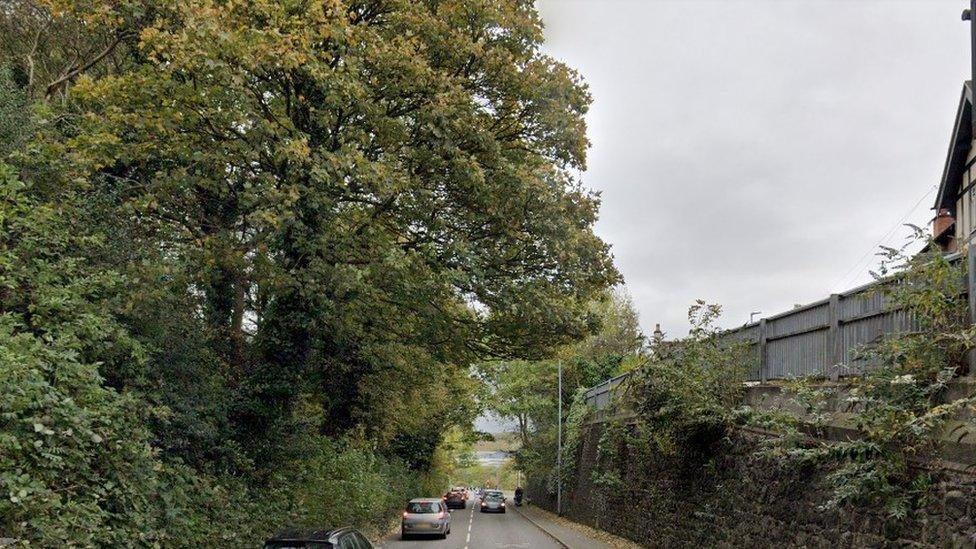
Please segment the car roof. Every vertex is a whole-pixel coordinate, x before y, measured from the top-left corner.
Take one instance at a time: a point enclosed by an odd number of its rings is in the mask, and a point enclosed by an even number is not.
[[[440,498],[415,498],[410,500],[409,499],[409,503],[423,503],[440,502],[443,500]]]
[[[268,540],[266,541],[331,541],[340,535],[356,529],[349,527],[343,527],[334,529],[294,528],[283,530]]]

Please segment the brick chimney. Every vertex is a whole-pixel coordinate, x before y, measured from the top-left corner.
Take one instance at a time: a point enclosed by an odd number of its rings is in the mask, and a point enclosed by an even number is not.
[[[941,208],[932,222],[932,227],[933,237],[938,237],[950,227],[954,221],[954,219],[947,208]]]
[[[943,252],[951,253],[957,251],[957,243],[955,238],[954,231],[950,230],[955,220],[946,208],[941,208],[932,222],[932,236],[935,244],[941,248]]]

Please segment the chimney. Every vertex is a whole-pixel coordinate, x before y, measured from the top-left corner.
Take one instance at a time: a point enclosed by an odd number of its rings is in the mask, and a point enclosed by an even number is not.
[[[947,208],[941,208],[938,212],[937,216],[932,221],[932,233],[933,238],[937,238],[951,226],[954,221],[954,219]]]

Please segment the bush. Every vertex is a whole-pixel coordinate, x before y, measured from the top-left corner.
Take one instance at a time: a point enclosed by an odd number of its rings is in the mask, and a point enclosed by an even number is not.
[[[967,320],[967,301],[960,282],[966,278],[965,263],[940,254],[936,246],[929,246],[930,251],[912,255],[901,249],[886,249],[878,277],[883,282],[879,290],[891,307],[903,310],[913,324],[859,350],[856,362],[863,374],[851,379],[843,414],[824,412],[821,405],[832,395],[810,389],[810,380],[793,383],[796,400],[816,419],[814,427],[831,419],[848,422],[860,432],[858,438],[841,442],[810,439],[802,436],[803,426],[794,419],[767,413],[756,414],[754,421],[784,434],[761,452],[832,466],[833,472],[827,477],[833,496],[828,505],[862,504],[882,506],[894,519],[904,517],[924,500],[931,479],[914,462],[936,459],[948,434],[960,440],[972,434],[972,418],[960,422],[960,412],[976,410],[976,396],[972,390],[949,399],[946,387],[965,367],[965,354],[976,345],[976,328]],[[923,230],[916,228],[913,243],[927,238]]]
[[[141,369],[144,351],[112,317],[106,298],[125,282],[118,274],[95,267],[82,258],[98,256],[100,242],[69,226],[63,213],[71,203],[55,205],[37,202],[8,166],[0,163],[0,535],[43,547],[82,546],[210,546],[216,542],[232,546],[253,545],[283,526],[385,525],[406,498],[418,490],[407,467],[352,443],[335,441],[317,433],[299,417],[293,422],[301,427],[290,438],[279,441],[296,459],[278,464],[274,477],[265,482],[247,471],[245,462],[235,475],[191,467],[173,458],[166,458],[152,444],[151,419],[159,415],[141,394],[107,386],[100,371],[110,360],[116,368]]]
[[[699,301],[688,310],[691,329],[688,337],[680,341],[656,343],[646,363],[634,371],[626,391],[626,407],[635,412],[640,432],[658,447],[659,451],[669,455],[681,454],[690,457],[707,457],[714,443],[725,436],[728,428],[735,424],[735,411],[740,405],[747,372],[751,369],[748,343],[726,339],[715,325],[722,308]]]

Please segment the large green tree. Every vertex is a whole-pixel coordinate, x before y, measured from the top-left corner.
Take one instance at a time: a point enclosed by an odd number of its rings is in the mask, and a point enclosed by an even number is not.
[[[587,91],[576,73],[541,53],[542,26],[532,2],[521,0],[224,1],[92,2],[81,0],[10,2],[4,57],[25,80],[30,96],[60,106],[42,125],[38,149],[61,183],[37,186],[40,193],[82,192],[96,204],[91,218],[113,243],[98,260],[126,275],[133,285],[121,314],[136,336],[152,351],[148,368],[104,368],[109,385],[140,390],[171,411],[157,426],[161,446],[205,462],[214,456],[197,450],[236,447],[219,436],[229,432],[266,460],[276,459],[278,447],[265,441],[288,432],[297,401],[309,401],[324,411],[319,429],[328,434],[359,432],[411,454],[433,451],[425,431],[431,420],[471,421],[469,362],[490,357],[539,359],[588,332],[587,301],[618,279],[606,245],[592,233],[599,203],[570,175],[585,167]]]

